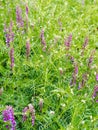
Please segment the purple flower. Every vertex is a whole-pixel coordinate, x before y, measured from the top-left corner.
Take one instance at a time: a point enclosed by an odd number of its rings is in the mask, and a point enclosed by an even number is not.
[[[31,105],[33,104],[29,104],[28,106],[29,108],[30,114],[31,112],[32,120],[32,124],[34,127],[35,119],[35,110],[33,106]]]
[[[35,120],[35,110],[33,106],[31,105],[33,104],[29,104],[27,108],[26,106],[23,110],[23,121],[26,121],[27,119],[27,113],[29,113],[31,115],[32,119],[32,126],[34,126]]]
[[[13,26],[13,24],[11,20],[10,25],[7,29],[6,24],[4,26],[4,30],[5,34],[6,42],[7,47],[10,47],[10,43],[13,42],[14,38],[14,34],[12,30]]]
[[[66,41],[65,39],[65,45],[67,48],[65,49],[69,50],[72,39],[72,34],[70,34],[67,39]]]
[[[83,50],[88,44],[88,37],[86,37],[83,45]]]
[[[88,67],[91,68],[91,64],[92,64],[94,57],[95,51],[94,49],[91,53],[91,54],[88,60]]]
[[[76,75],[73,74],[72,78],[70,82],[71,87],[72,86],[76,85]]]
[[[87,80],[87,73],[86,73],[82,75],[82,81],[80,82],[79,83],[78,89],[82,89],[80,88],[84,87],[85,84]]]
[[[98,81],[98,74],[96,74],[96,81]]]
[[[10,122],[11,125],[11,130],[15,130],[16,122],[14,116],[14,112],[12,107],[11,106],[7,106],[6,108],[7,109],[2,112],[4,122]],[[7,126],[5,127],[9,129],[10,127],[9,125],[5,125]]]
[[[20,7],[18,5],[16,8],[16,18],[17,24],[19,28],[24,26],[24,23],[22,17],[22,11]]]
[[[11,70],[13,70],[14,64],[14,48],[11,48],[10,51],[10,56],[11,66]]]
[[[27,40],[26,45],[26,54],[27,60],[30,54],[30,45],[29,40]]]
[[[79,66],[75,65],[74,70],[74,75],[77,75],[78,73],[78,67]]]
[[[36,115],[32,114],[32,126],[34,126],[35,122],[35,116]]]
[[[98,97],[97,99],[98,95],[98,86],[95,86],[94,91],[92,97],[93,99],[97,98],[96,101],[97,103],[98,101]]]
[[[78,67],[75,63],[74,68],[74,70],[70,84],[71,86],[76,85],[76,81],[78,72]]]
[[[88,44],[88,37],[86,37],[82,47],[82,51],[81,54],[83,57],[84,51],[85,49]]]
[[[27,4],[26,7],[26,14],[28,15],[29,10]]]
[[[27,107],[26,106],[23,110],[23,121],[26,121],[27,119],[27,111],[30,109]]]
[[[43,103],[43,99],[40,99],[39,104],[40,110],[42,113]]]
[[[70,58],[71,62],[74,62],[74,57],[72,55]]]
[[[43,51],[46,51],[46,44],[44,36],[44,31],[43,28],[40,35],[42,46],[43,44]]]

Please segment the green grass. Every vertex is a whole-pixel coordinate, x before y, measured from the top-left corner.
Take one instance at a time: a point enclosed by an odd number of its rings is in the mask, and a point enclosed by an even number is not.
[[[29,20],[29,24],[28,31],[26,31],[26,17],[25,8],[27,1],[17,0],[1,0],[0,3],[0,68],[0,88],[3,88],[3,92],[0,96],[0,130],[5,130],[5,124],[3,121],[2,112],[6,107],[8,105],[12,106],[14,110],[16,123],[16,130],[98,130],[98,104],[92,99],[92,95],[95,87],[98,83],[96,80],[95,73],[98,73],[98,57],[97,59],[98,51],[98,0],[95,5],[94,0],[86,0],[84,5],[80,4],[82,0],[32,0],[28,1],[29,12],[28,16]],[[9,26],[11,19],[13,23],[14,41],[9,44],[11,44],[11,48],[7,48],[5,40],[4,25],[5,23]],[[32,104],[35,109],[35,123],[32,127],[31,118],[28,114],[28,120],[24,122],[22,120],[22,111],[28,104]],[[77,75],[76,85],[70,87],[70,83],[74,69],[74,64],[70,60],[67,54],[73,56],[78,67],[79,71]],[[22,29],[18,29],[16,23],[16,7],[18,4],[22,10],[22,16],[25,24]],[[12,46],[14,50],[15,65],[12,74],[10,68],[10,60],[9,53]],[[45,39],[47,46],[45,53],[42,49],[42,46],[40,38],[40,34],[42,29],[44,29],[45,34]],[[65,47],[64,42],[71,33],[72,35],[72,39],[71,46],[68,52]],[[78,86],[82,79],[82,75],[86,73],[87,72],[88,79],[83,87],[78,91]],[[26,40],[30,38],[30,55],[28,61],[26,58]],[[93,61],[91,64],[91,68],[88,68],[87,63],[93,49],[97,50],[93,56]],[[84,55],[82,57],[81,54],[82,46],[86,37],[90,40],[87,46],[84,51]],[[43,99],[43,105],[42,112],[40,112],[39,101],[41,99]],[[63,74],[60,74],[60,70],[62,67]]]

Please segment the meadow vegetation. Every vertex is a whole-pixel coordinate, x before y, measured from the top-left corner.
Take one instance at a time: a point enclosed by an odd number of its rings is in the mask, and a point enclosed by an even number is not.
[[[85,0],[83,3],[83,0],[27,0],[1,0],[0,3],[0,71],[0,130],[8,130],[6,129],[17,130],[98,130],[98,56],[97,58],[98,52],[98,0]]]

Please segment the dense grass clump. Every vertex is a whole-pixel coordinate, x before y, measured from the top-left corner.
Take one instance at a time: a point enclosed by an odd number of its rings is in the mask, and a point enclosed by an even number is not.
[[[25,0],[0,0],[0,30],[1,28],[0,37],[0,130],[7,130],[5,129],[18,130],[98,130],[98,57],[97,59],[98,51],[98,2],[95,0],[84,0],[65,0],[33,0],[29,1]]]

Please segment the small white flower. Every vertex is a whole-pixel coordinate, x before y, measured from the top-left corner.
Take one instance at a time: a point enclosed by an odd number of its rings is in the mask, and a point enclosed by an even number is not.
[[[71,89],[71,94],[74,95],[73,89]]]
[[[85,100],[81,100],[81,102],[86,103],[86,101]]]
[[[84,124],[85,122],[86,121],[82,121],[81,124]]]
[[[66,105],[62,103],[61,106],[63,107],[67,106]]]
[[[50,114],[53,115],[56,113],[54,111],[50,111]]]

